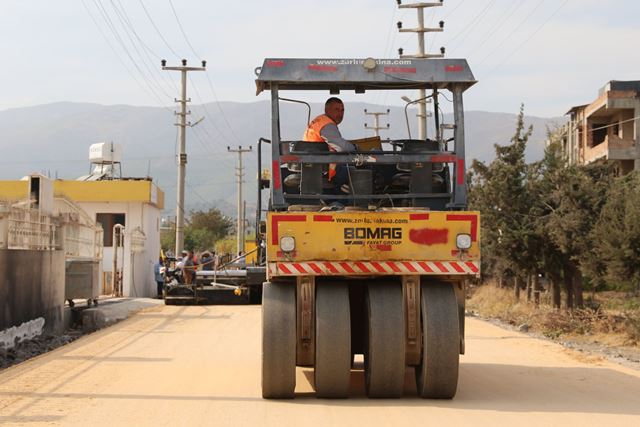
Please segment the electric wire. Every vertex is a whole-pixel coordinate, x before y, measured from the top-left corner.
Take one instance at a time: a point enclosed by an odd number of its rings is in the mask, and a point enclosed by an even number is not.
[[[156,98],[165,109],[169,111],[173,111],[164,104],[157,94],[144,85],[135,74],[127,65],[111,42],[96,19],[85,2],[85,0],[82,0],[82,4],[90,18],[107,44],[114,54],[116,58],[127,72],[140,88],[144,92]]]
[[[143,9],[145,14],[156,31],[156,32],[167,48],[174,54],[177,59],[180,59],[180,55],[174,50],[164,37],[160,31],[158,27],[148,11],[143,1],[144,0],[138,0],[140,5]]]
[[[110,17],[100,0],[93,0],[94,3],[100,14],[117,41],[124,52],[131,61],[134,67],[142,77],[144,82],[152,93],[154,97],[156,97],[163,107],[169,111],[171,110],[162,99],[151,84],[149,82],[146,75],[138,65],[129,51],[119,33],[111,21]]]
[[[452,38],[448,40],[447,44],[449,49],[454,50],[459,46],[472,34],[474,29],[484,18],[488,12],[495,3],[496,0],[491,0],[471,22],[465,26],[464,30],[458,33]],[[456,44],[452,42],[459,38],[461,37]]]
[[[517,46],[501,61],[490,70],[486,74],[491,74],[506,62],[519,50],[527,43],[548,23],[568,2],[568,0],[564,0],[564,2],[560,4],[560,6],[554,10],[554,11],[534,32],[521,43]]]
[[[113,6],[117,13],[121,11],[125,22],[129,28],[142,47],[146,57],[153,66],[154,71],[156,69],[157,61],[159,61],[163,58],[144,42],[142,38],[138,34],[134,27],[133,23],[129,17],[123,5],[120,0],[117,0],[119,8],[114,4],[113,5],[113,0],[111,0]],[[178,87],[175,81],[170,79],[163,73],[158,70],[158,74],[167,85],[172,86],[176,93],[179,91]],[[153,60],[150,55],[154,56],[156,61]]]
[[[127,28],[127,24],[120,11],[116,6],[113,0],[109,0],[112,6],[123,30],[135,52],[140,59],[142,64],[148,73],[156,87],[158,89],[170,100],[171,96],[159,82],[156,78],[154,68],[150,67],[148,61],[144,58],[130,34],[130,32],[137,35],[134,29],[132,27],[129,31]],[[142,51],[147,55],[149,62],[153,63],[148,54],[143,47]],[[142,42],[140,46],[144,46],[144,42]]]
[[[513,9],[509,8],[506,9],[504,14],[498,19],[496,24],[492,26],[492,27],[484,36],[479,39],[478,43],[474,45],[470,50],[468,55],[464,55],[467,57],[471,56],[477,49],[485,44],[505,23],[509,21],[514,14],[518,11],[523,4],[525,4],[525,0],[520,0],[520,2],[515,2],[511,4],[516,6]]]
[[[490,51],[483,59],[476,63],[476,66],[480,66],[490,57],[504,45],[504,43],[512,39],[512,37],[518,29],[520,29],[525,22],[528,21],[544,2],[546,0],[540,0],[534,8],[525,16],[523,20],[518,23],[509,34]]]

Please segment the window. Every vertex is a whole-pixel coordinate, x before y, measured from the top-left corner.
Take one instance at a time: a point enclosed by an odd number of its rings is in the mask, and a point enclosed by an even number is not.
[[[604,142],[607,135],[607,129],[608,123],[597,123],[599,124],[594,123],[592,126],[593,131],[592,132],[592,146],[596,146]]]
[[[112,247],[113,245],[112,236],[113,238],[113,228],[116,224],[120,224],[125,226],[125,219],[126,215],[123,213],[97,213],[96,216],[96,222],[102,225],[103,231],[103,247]]]

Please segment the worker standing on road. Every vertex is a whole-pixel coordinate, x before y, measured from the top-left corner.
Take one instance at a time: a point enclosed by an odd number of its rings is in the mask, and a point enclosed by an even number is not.
[[[337,152],[351,152],[356,151],[356,146],[341,136],[338,126],[343,120],[345,110],[343,102],[338,97],[331,97],[325,103],[325,113],[317,117],[310,122],[304,134],[303,141],[308,142],[326,142],[330,151]],[[339,189],[348,182],[347,167],[343,165],[330,164],[329,169],[329,181],[333,182],[334,186]]]
[[[155,278],[157,285],[157,297],[162,298],[164,283],[164,261],[162,257],[160,257],[159,262],[155,264],[154,268],[154,272]]]
[[[183,275],[185,284],[193,284],[195,281],[195,274],[196,276],[195,268],[194,255],[192,250],[188,250],[187,253],[186,261],[184,261],[183,270]]]

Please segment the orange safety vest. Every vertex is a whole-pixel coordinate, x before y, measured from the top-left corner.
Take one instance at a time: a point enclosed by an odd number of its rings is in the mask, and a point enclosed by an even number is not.
[[[328,124],[336,124],[333,120],[324,114],[317,117],[310,122],[305,132],[303,137],[303,141],[308,142],[321,142],[326,143],[325,139],[321,136],[321,132],[322,128]],[[329,182],[336,174],[336,164],[332,162],[329,166]],[[329,147],[329,151],[335,151],[330,145]]]

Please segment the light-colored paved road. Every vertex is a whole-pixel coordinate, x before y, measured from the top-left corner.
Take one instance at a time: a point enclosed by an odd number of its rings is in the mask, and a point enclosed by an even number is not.
[[[0,372],[0,425],[157,426],[291,426],[423,426],[427,425],[450,426],[462,425],[483,426],[640,426],[640,372],[599,360],[589,360],[568,352],[559,346],[505,330],[475,319],[468,319],[467,355],[463,356],[458,396],[452,401],[421,400],[416,397],[411,372],[407,372],[406,398],[396,400],[370,400],[364,397],[362,371],[352,374],[352,398],[340,401],[319,400],[314,397],[311,384],[312,371],[298,369],[297,399],[292,401],[265,401],[260,398],[260,306],[167,307],[161,306],[139,314],[110,328],[82,338],[60,349]]]

